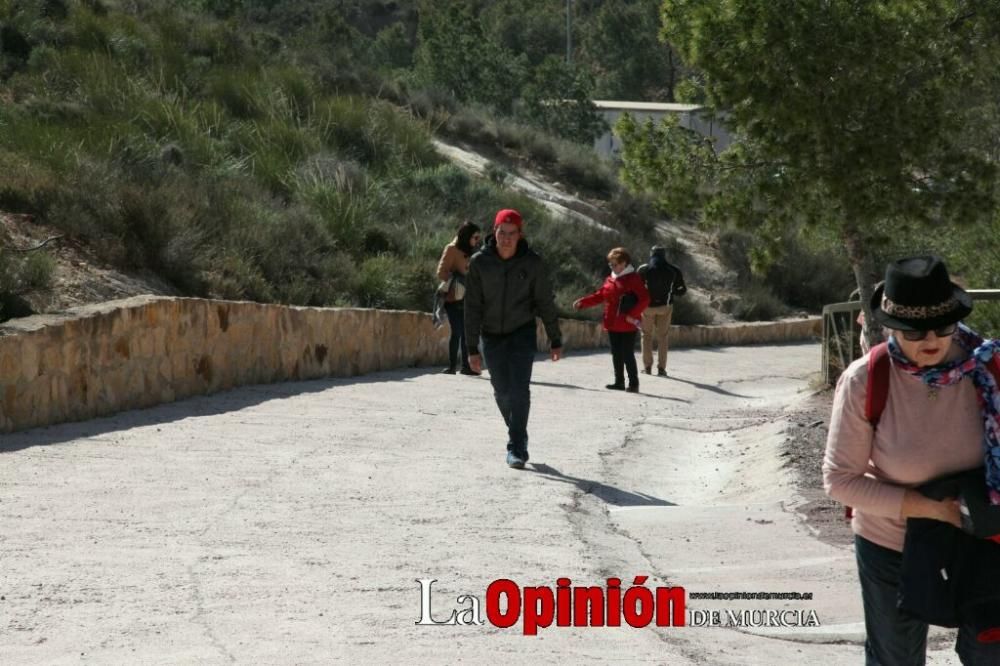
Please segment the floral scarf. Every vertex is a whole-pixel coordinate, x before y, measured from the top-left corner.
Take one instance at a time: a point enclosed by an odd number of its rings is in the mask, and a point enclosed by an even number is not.
[[[970,376],[976,389],[984,424],[984,436],[983,443],[987,486],[990,504],[1000,505],[1000,391],[992,373],[987,369],[987,364],[992,363],[994,354],[1000,354],[1000,340],[985,340],[973,330],[960,323],[954,339],[968,354],[965,358],[935,366],[922,368],[915,365],[903,354],[895,337],[890,336],[888,346],[892,362],[904,371],[916,377],[929,387],[942,387],[957,384],[964,376]]]

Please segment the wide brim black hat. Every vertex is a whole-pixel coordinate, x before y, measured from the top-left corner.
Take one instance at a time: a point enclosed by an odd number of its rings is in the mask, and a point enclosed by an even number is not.
[[[871,308],[875,322],[890,329],[923,331],[939,328],[962,320],[972,312],[972,299],[966,291],[952,282],[944,262],[937,256],[921,256],[901,259],[887,266],[884,282],[875,289],[871,302]]]

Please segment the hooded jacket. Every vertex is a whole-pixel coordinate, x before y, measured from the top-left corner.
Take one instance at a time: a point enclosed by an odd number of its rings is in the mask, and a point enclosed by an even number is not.
[[[580,306],[584,308],[604,303],[603,325],[606,331],[625,333],[637,331],[637,327],[627,321],[628,317],[638,319],[650,302],[650,297],[642,278],[631,266],[617,277],[613,274],[608,276],[602,286],[594,292],[580,299]],[[635,294],[631,301],[635,304],[625,310],[621,307],[623,298],[628,294]]]
[[[529,247],[527,242],[521,238],[513,256],[505,261],[500,257],[494,244],[489,244],[472,257],[466,278],[465,321],[466,344],[470,355],[479,354],[480,335],[505,335],[534,322],[536,316],[541,317],[552,348],[560,348],[562,344],[552,285],[543,259]]]
[[[686,293],[686,286],[680,269],[668,262],[663,252],[656,252],[651,257],[648,263],[639,267],[638,271],[645,281],[650,295],[649,307],[657,307],[671,304],[675,295],[682,295]]]

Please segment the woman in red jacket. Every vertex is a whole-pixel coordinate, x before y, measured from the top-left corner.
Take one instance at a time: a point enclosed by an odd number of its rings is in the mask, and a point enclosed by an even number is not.
[[[604,303],[603,326],[608,333],[612,354],[614,374],[614,383],[607,385],[608,389],[638,393],[639,385],[635,351],[636,334],[641,323],[641,316],[649,303],[650,297],[644,282],[631,263],[631,257],[625,248],[619,247],[611,250],[607,257],[612,273],[598,290],[575,301],[573,305],[577,310]],[[627,370],[629,383],[627,389],[624,380],[624,370]]]

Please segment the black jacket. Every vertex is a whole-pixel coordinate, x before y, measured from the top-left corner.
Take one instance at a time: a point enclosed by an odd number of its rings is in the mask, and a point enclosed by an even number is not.
[[[908,518],[902,559],[899,605],[901,610],[924,621],[941,626],[953,627],[965,624],[975,627],[977,631],[1000,627],[1000,577],[997,572],[1000,561],[1000,544],[987,539],[977,538],[945,522],[921,518]],[[924,495],[937,500],[960,496],[963,486],[970,482],[979,484],[980,492],[985,490],[984,472],[980,469],[941,477],[916,489]]]
[[[639,267],[638,271],[645,281],[650,295],[649,307],[663,306],[671,304],[675,295],[683,295],[687,289],[680,269],[669,263],[662,255],[654,254],[648,263]]]
[[[562,347],[561,336],[552,285],[543,259],[530,248],[522,237],[513,256],[505,261],[498,255],[495,244],[490,244],[472,257],[466,279],[465,310],[465,336],[469,354],[478,354],[481,335],[505,335],[534,322],[536,316],[541,318],[553,348]]]

